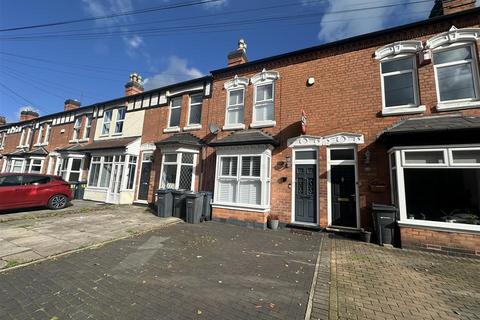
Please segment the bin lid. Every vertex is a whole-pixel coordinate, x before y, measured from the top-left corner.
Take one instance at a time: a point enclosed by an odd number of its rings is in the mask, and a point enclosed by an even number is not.
[[[185,195],[186,197],[191,198],[195,198],[202,197],[203,195],[202,193],[196,192],[186,192]]]
[[[380,204],[376,203],[372,203],[372,209],[375,211],[387,211],[396,212],[397,210],[397,208],[395,206],[391,205]]]
[[[157,194],[161,194],[170,193],[174,191],[173,189],[158,189],[157,192]]]
[[[190,191],[185,190],[172,190],[171,192],[174,194],[184,194]]]

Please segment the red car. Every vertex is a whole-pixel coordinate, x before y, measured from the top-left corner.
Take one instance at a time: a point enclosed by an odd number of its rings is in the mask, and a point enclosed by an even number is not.
[[[72,199],[72,192],[69,184],[60,177],[50,175],[19,173],[5,173],[0,175],[0,210],[15,209],[19,208],[47,206],[51,209],[61,209],[66,207]]]

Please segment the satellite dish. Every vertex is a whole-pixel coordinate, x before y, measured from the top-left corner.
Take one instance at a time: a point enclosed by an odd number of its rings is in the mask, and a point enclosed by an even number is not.
[[[210,133],[214,134],[214,135],[218,133],[219,129],[217,126],[211,123],[209,125],[208,123],[208,128],[210,132]]]

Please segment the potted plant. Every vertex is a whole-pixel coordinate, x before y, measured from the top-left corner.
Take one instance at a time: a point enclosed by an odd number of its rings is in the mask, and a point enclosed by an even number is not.
[[[267,218],[267,224],[268,228],[273,229],[271,230],[276,230],[278,229],[279,221],[278,215],[270,214]]]
[[[360,240],[364,242],[369,243],[371,242],[371,232],[369,231],[367,231],[362,228],[360,232]]]

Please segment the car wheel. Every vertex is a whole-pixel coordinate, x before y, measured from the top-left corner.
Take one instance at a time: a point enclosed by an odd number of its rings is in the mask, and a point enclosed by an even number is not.
[[[49,208],[54,210],[61,209],[65,208],[67,206],[68,202],[68,200],[66,196],[62,195],[55,195],[49,199],[48,206]]]

